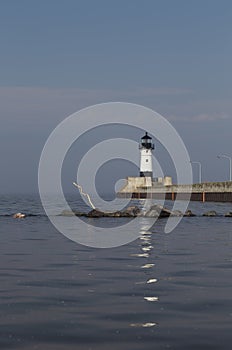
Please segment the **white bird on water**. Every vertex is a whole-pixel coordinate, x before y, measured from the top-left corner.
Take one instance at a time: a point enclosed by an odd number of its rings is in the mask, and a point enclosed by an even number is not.
[[[15,214],[14,213],[13,218],[25,218],[26,216],[26,214],[20,213],[20,212]]]

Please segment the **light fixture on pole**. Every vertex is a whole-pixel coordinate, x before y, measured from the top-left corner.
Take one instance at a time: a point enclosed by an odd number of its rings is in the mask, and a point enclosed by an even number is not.
[[[229,160],[229,181],[232,181],[232,159],[231,157],[227,155],[221,154],[222,155],[218,155],[217,158],[225,158]]]
[[[199,168],[199,183],[203,182],[202,181],[202,167],[201,162],[197,161],[190,161],[191,164],[198,164]]]

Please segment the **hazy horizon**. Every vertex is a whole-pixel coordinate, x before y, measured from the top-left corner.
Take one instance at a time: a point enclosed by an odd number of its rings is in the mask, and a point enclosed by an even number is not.
[[[152,109],[164,116],[177,130],[184,142],[192,161],[200,161],[202,165],[202,181],[227,181],[229,174],[229,164],[227,159],[217,159],[217,154],[225,154],[231,156],[232,104],[231,66],[232,56],[231,34],[232,26],[232,5],[230,1],[203,1],[187,2],[182,0],[168,1],[125,2],[121,1],[80,1],[32,2],[28,0],[1,2],[0,21],[1,66],[0,99],[1,108],[0,149],[1,170],[0,175],[0,193],[38,193],[37,177],[38,167],[41,152],[48,137],[55,127],[68,116],[76,111],[94,104],[113,101],[120,101],[140,104]],[[85,139],[81,147],[72,146],[64,164],[62,181],[67,192],[75,193],[76,189],[72,187],[71,181],[75,181],[76,169],[81,156],[89,146],[105,138],[104,130],[91,134],[91,140]],[[99,191],[108,190],[109,184],[121,177],[138,176],[138,169],[131,164],[119,163],[110,168],[107,164],[98,177]],[[155,139],[156,145],[155,156],[160,160],[166,175],[176,177],[163,147]],[[143,133],[139,130],[108,129],[109,135],[124,136],[138,142]],[[194,182],[198,182],[198,167],[193,167]],[[136,147],[135,154],[139,155],[139,151]],[[154,168],[154,176],[158,175]]]

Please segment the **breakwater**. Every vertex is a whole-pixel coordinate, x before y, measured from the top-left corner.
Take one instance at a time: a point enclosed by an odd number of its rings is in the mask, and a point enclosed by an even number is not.
[[[198,184],[186,185],[165,185],[154,182],[149,181],[145,178],[133,177],[128,177],[126,184],[117,194],[118,197],[123,198],[130,198],[141,199],[150,198],[154,199],[179,200],[186,200],[208,202],[232,202],[232,182],[229,181],[225,182],[207,182]]]

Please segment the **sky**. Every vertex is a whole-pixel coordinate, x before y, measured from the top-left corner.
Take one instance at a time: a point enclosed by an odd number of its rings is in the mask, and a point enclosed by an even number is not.
[[[231,142],[232,120],[232,40],[232,3],[228,0],[198,0],[194,1],[176,0],[115,1],[44,0],[0,0],[0,7],[0,173],[0,194],[9,193],[33,193],[38,191],[38,166],[41,152],[46,141],[53,129],[69,115],[85,107],[104,102],[119,101],[139,104],[150,108],[161,114],[175,127],[185,144],[192,161],[200,161],[202,165],[202,181],[227,181],[229,174],[229,164],[227,159],[217,159],[218,154],[232,155]],[[76,161],[84,151],[74,147],[64,164],[64,182],[68,189],[77,167]],[[107,176],[112,180],[129,175],[137,176],[137,168],[123,163],[123,166],[106,166]],[[135,140],[142,136],[138,130],[121,130],[108,132],[116,135],[123,134]],[[84,149],[90,143],[98,142],[105,132],[101,130],[99,135],[91,133],[91,140],[86,139],[82,145]],[[158,158],[164,154],[162,146],[157,143],[156,153]],[[198,182],[198,171],[196,163],[193,169],[194,182]],[[164,161],[164,171],[173,176],[171,167],[166,170]],[[100,178],[105,178],[103,172]]]

